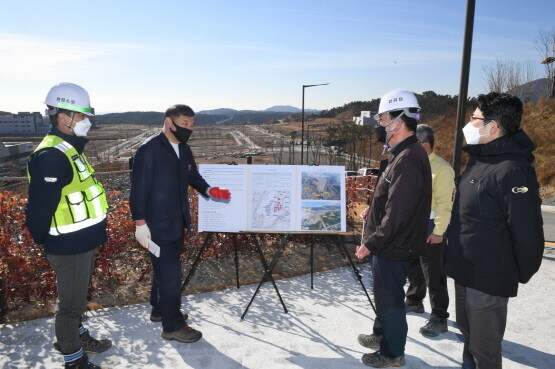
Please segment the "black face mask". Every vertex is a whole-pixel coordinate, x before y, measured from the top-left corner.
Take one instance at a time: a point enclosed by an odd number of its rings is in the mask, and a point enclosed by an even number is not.
[[[376,141],[378,142],[385,143],[386,141],[386,135],[387,135],[385,127],[383,127],[378,124],[375,128],[376,134]]]
[[[180,143],[186,143],[190,137],[193,132],[192,130],[185,128],[179,126],[173,122],[176,129],[175,131],[172,131],[173,134]]]

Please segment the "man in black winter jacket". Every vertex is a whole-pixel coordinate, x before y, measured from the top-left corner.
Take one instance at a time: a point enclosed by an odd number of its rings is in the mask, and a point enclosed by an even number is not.
[[[465,337],[463,356],[463,368],[493,369],[501,368],[501,345],[506,324],[508,298],[516,296],[519,283],[527,283],[540,266],[544,248],[543,223],[541,213],[541,202],[535,170],[532,166],[534,145],[530,139],[520,128],[522,104],[518,97],[493,92],[478,97],[478,106],[463,131],[468,146],[463,149],[471,155],[467,167],[460,178],[454,203],[448,236],[446,273],[455,280],[457,325]]]
[[[404,301],[405,295],[404,288],[410,261],[423,254],[426,241],[431,204],[432,184],[430,164],[426,151],[419,143],[415,135],[420,109],[414,93],[404,90],[393,90],[381,97],[378,115],[374,118],[386,129],[386,145],[390,146],[388,163],[377,183],[371,206],[367,215],[362,244],[357,247],[356,256],[361,259],[372,254],[372,265],[373,287],[377,313],[373,328],[373,333],[369,335],[361,334],[357,339],[362,346],[380,350],[363,355],[362,362],[368,366],[381,368],[406,365],[404,352],[408,330]]]

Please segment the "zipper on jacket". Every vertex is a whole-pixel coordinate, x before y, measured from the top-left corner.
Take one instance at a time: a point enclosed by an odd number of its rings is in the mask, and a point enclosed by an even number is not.
[[[481,178],[478,182],[478,184],[476,194],[476,200],[479,214],[482,215],[482,211],[480,199],[480,198],[481,180]]]

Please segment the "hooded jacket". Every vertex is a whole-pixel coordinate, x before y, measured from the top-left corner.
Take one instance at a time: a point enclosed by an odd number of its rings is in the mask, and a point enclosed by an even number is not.
[[[382,173],[377,184],[365,228],[365,235],[362,241],[363,245],[376,255],[395,261],[407,261],[423,254],[427,236],[431,205],[432,187],[432,179],[429,159],[423,147],[418,142],[414,135],[407,138],[392,148],[387,166]]]
[[[541,201],[535,171],[531,164],[534,159],[532,152],[535,148],[530,138],[521,130],[512,135],[501,137],[486,144],[470,145],[464,148],[470,155],[469,162],[459,181],[454,203],[448,236],[447,259],[446,272],[461,286],[472,288],[493,296],[512,297],[517,295],[518,283],[527,283],[540,266],[544,248],[543,222],[541,212]]]

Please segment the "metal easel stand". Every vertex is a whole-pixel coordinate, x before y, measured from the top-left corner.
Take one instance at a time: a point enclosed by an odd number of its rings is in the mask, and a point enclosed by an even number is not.
[[[264,269],[264,273],[260,282],[245,310],[240,319],[243,320],[260,289],[263,283],[267,281],[271,281],[280,301],[285,313],[289,313],[285,305],[281,295],[275,282],[272,275],[272,271],[282,254],[289,234],[282,235],[278,248],[271,261],[269,265],[268,264],[258,241],[257,237],[253,234],[252,236],[254,240],[257,251],[259,253],[261,262]]]
[[[196,256],[192,266],[183,283],[181,287],[181,292],[182,294],[189,283],[195,272],[201,260],[202,255],[206,249],[208,245],[210,240],[214,234],[213,232],[208,232],[206,237]],[[234,258],[236,274],[236,284],[237,288],[240,288],[239,274],[238,255],[238,249],[237,242],[235,234],[231,234],[232,240],[234,247],[234,252],[235,254]]]
[[[356,265],[353,261],[345,245],[344,238],[338,234],[335,244],[338,249],[348,261],[353,271],[356,278],[359,282],[375,314],[377,315],[377,311],[365,286],[362,280],[362,277],[359,270]],[[311,289],[313,289],[313,257],[314,239],[315,238],[311,237],[310,248],[311,246],[311,254],[310,258],[311,270]]]

